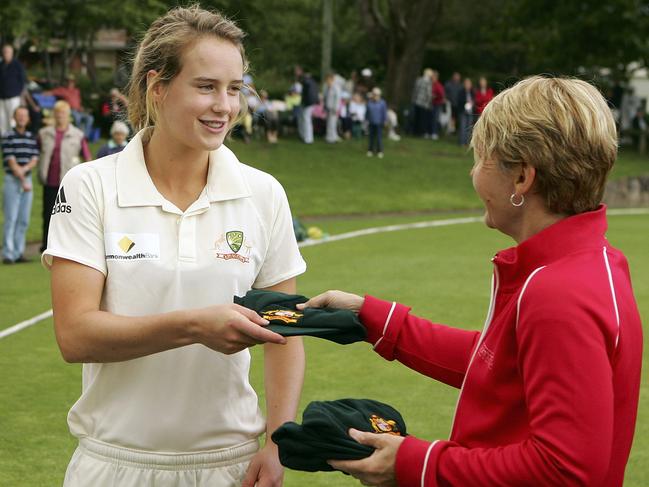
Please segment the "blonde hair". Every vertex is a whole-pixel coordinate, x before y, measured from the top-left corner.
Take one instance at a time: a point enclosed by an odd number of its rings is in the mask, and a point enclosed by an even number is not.
[[[128,89],[128,119],[135,131],[155,126],[157,115],[157,107],[151,95],[152,89],[159,83],[168,84],[182,69],[182,55],[187,48],[201,38],[211,36],[231,43],[240,50],[245,73],[248,68],[243,42],[245,34],[235,23],[219,13],[205,10],[196,5],[188,7],[176,7],[153,22],[145,34],[137,50],[134,60],[132,74]],[[247,110],[246,98],[240,93],[241,110],[234,124],[238,123]],[[147,83],[147,73],[153,69],[158,73],[151,82]]]
[[[554,213],[570,215],[593,210],[600,204],[604,192],[606,179],[617,157],[617,133],[612,113],[600,92],[587,82],[575,79],[534,76],[523,80],[498,95],[488,104],[474,127],[471,143],[479,159],[495,159],[507,170],[524,163],[536,168],[535,189],[545,200],[547,208]]]
[[[71,110],[70,104],[67,101],[63,100],[58,100],[53,106],[53,110],[59,110],[64,109],[70,112]]]

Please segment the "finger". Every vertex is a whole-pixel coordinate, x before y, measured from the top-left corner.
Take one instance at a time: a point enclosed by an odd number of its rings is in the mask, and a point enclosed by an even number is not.
[[[267,343],[286,344],[286,339],[281,335],[271,331],[257,324],[242,318],[242,319],[237,322],[237,329],[242,333],[253,339],[258,341],[261,343]]]
[[[340,470],[348,473],[354,475],[364,471],[364,466],[366,462],[366,458],[361,460],[327,460],[327,463],[337,470]]]
[[[237,304],[233,304],[234,309],[238,312],[243,315],[251,321],[260,325],[267,326],[270,322],[263,318],[255,311],[245,307]]]
[[[349,436],[359,443],[365,445],[371,446],[376,448],[381,445],[381,435],[373,433],[364,432],[353,428],[350,428],[348,431]]]
[[[321,308],[326,306],[328,299],[327,292],[326,292],[309,299],[307,302],[298,304],[296,306],[297,309],[316,308]]]
[[[243,481],[242,482],[241,487],[254,487],[257,480],[260,467],[257,462],[251,462],[249,466]]]

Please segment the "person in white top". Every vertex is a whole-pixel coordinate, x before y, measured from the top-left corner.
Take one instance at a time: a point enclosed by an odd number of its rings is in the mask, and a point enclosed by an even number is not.
[[[129,120],[138,133],[122,152],[74,167],[62,180],[43,261],[51,270],[55,334],[65,361],[84,363],[82,394],[67,416],[70,430],[80,441],[66,472],[64,486],[213,486],[280,487],[284,472],[270,434],[282,423],[295,418],[304,375],[304,351],[300,339],[287,339],[264,328],[266,320],[231,301],[252,288],[296,292],[295,278],[307,268],[298,250],[286,195],[274,177],[242,164],[222,142],[243,110],[241,90],[246,63],[242,42],[243,31],[219,14],[193,7],[173,9],[150,25],[135,58],[129,96]],[[264,343],[266,421],[259,410],[257,397],[248,380],[250,357],[247,347]],[[265,432],[268,441],[260,448],[258,438]]]

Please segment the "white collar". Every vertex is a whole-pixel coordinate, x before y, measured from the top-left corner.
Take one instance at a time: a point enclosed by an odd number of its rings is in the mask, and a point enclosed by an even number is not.
[[[162,206],[164,210],[174,206],[166,200],[157,190],[149,174],[145,162],[142,141],[143,131],[139,131],[117,156],[116,171],[118,202],[119,207],[150,206]],[[202,206],[209,205],[209,203],[247,197],[251,195],[250,189],[243,174],[241,165],[234,153],[224,145],[209,153],[209,167],[206,187],[195,204],[204,199]]]

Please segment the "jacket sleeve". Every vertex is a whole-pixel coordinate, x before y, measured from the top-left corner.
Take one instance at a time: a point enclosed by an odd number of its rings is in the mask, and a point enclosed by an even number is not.
[[[383,301],[366,295],[364,304],[359,314],[359,318],[368,331],[367,341],[374,345],[374,350],[388,360],[397,360],[410,368],[430,377],[457,388],[461,386],[470,358],[479,336],[479,332],[462,330],[430,322],[409,314],[410,308],[400,304]]]
[[[598,313],[586,300],[583,287],[572,289],[557,289],[556,283],[546,279],[538,283],[532,282],[521,302],[516,334],[519,349],[518,368],[523,378],[525,401],[529,418],[530,435],[521,442],[485,448],[467,448],[450,441],[426,442],[413,438],[406,439],[397,453],[396,471],[399,486],[422,485],[427,487],[479,485],[484,486],[585,486],[602,485],[611,459],[613,436],[613,382],[609,356],[615,348],[615,337],[610,333],[611,318]]]

